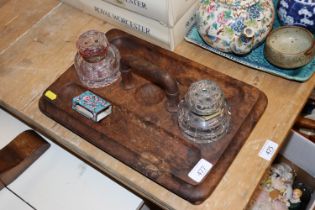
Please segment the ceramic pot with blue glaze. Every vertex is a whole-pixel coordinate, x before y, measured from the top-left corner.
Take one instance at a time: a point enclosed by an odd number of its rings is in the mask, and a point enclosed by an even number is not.
[[[280,23],[284,25],[294,25],[304,27],[311,31],[313,33],[315,33],[315,0],[279,0],[277,10]]]
[[[275,15],[273,1],[271,0],[200,0],[199,10],[197,10],[197,24],[198,32],[206,43],[212,47],[224,52],[232,52],[236,54],[245,54],[250,52],[254,47],[263,42],[270,31],[271,31]]]

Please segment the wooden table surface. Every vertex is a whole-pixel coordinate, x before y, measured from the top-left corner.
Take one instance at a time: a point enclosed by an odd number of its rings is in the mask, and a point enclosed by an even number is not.
[[[311,77],[307,82],[301,83],[290,81],[240,65],[188,43],[183,41],[174,51],[183,56],[236,78],[254,86],[265,92],[268,98],[268,105],[266,110],[232,164],[211,196],[200,205],[193,205],[160,186],[84,140],[42,114],[38,107],[38,101],[43,91],[71,65],[76,52],[75,42],[80,34],[89,29],[94,29],[106,31],[114,27],[105,22],[92,17],[61,3],[56,0],[0,0],[0,105],[43,133],[53,138],[57,142],[130,188],[164,208],[185,210],[196,209],[245,209],[261,178],[272,162],[259,158],[258,153],[267,139],[271,139],[281,146],[285,143],[285,138],[315,84],[315,76]]]

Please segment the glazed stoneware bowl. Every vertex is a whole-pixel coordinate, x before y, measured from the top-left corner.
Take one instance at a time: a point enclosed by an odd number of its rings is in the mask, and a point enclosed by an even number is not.
[[[264,54],[267,60],[272,64],[279,67],[287,69],[294,69],[305,65],[313,59],[315,51],[315,42],[313,34],[306,29],[301,27],[293,26],[285,26],[277,28],[270,33],[267,38],[264,50]]]

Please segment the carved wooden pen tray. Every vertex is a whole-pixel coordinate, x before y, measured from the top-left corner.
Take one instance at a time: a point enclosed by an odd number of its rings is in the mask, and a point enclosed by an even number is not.
[[[136,88],[127,91],[123,89],[119,81],[107,87],[96,89],[89,89],[94,93],[111,102],[113,106],[112,114],[98,123],[89,120],[72,109],[72,98],[81,94],[87,89],[80,84],[73,66],[71,67],[47,89],[57,94],[56,100],[50,100],[43,95],[40,100],[39,105],[41,111],[48,116],[66,127],[86,140],[139,172],[147,177],[194,204],[199,204],[209,196],[221,179],[245,141],[267,105],[267,99],[264,93],[254,87],[168,51],[132,36],[124,32],[114,29],[106,33],[109,42],[118,48],[122,57],[132,55],[150,62],[169,73],[176,79],[180,92],[180,99],[184,96],[191,83],[203,79],[207,79],[215,81],[223,91],[231,108],[231,127],[229,133],[217,142],[206,144],[196,144],[185,139],[178,127],[176,113],[170,114],[165,108],[165,97],[155,104],[146,103],[146,100],[138,96],[139,91],[145,85],[152,82],[134,74]],[[215,165],[201,183],[196,182],[187,176],[200,159],[204,159]]]

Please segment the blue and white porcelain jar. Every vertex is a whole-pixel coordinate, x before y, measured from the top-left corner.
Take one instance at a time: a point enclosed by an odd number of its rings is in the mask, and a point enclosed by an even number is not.
[[[315,33],[315,0],[279,0],[277,10],[280,23],[284,25],[293,25],[305,27],[313,33]]]

